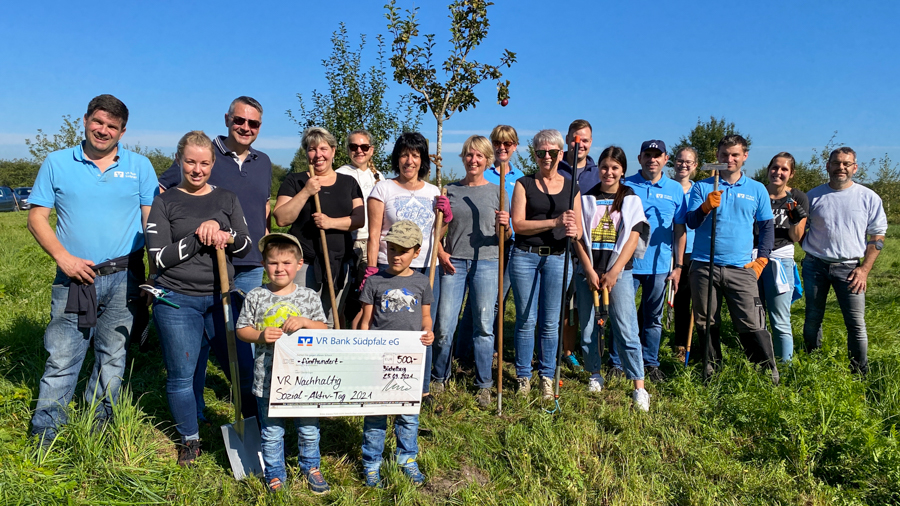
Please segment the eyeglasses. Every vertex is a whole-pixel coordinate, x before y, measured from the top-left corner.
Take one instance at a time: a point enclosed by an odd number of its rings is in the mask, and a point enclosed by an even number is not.
[[[686,160],[676,159],[675,162],[676,165],[682,165],[691,166],[696,164],[696,162],[691,160]]]
[[[350,152],[354,152],[360,149],[364,152],[366,152],[370,150],[372,146],[369,144],[359,144],[349,143],[348,145]]]
[[[561,150],[559,149],[553,149],[549,150],[534,150],[535,154],[538,159],[544,159],[549,152],[551,158],[556,158]]]
[[[493,141],[493,147],[496,148],[504,147],[508,149],[516,145],[516,143],[508,141]]]
[[[261,121],[256,120],[248,119],[238,116],[232,116],[232,121],[235,125],[242,126],[246,122],[251,129],[258,129],[261,125]]]

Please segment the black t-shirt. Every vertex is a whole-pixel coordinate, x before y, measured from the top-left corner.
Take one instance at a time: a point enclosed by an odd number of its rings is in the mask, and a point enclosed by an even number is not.
[[[232,257],[243,258],[255,247],[249,237],[244,215],[237,196],[228,190],[217,188],[205,195],[192,195],[174,188],[155,197],[148,219],[146,239],[151,260],[155,262],[159,271],[158,284],[182,294],[196,296],[204,296],[214,294],[219,284],[217,257],[214,247],[202,245],[194,232],[205,221],[216,220],[222,230],[234,230],[234,244],[226,246],[229,261]],[[233,280],[233,265],[228,261],[229,279]]]
[[[323,213],[332,218],[349,217],[353,209],[353,199],[363,199],[362,192],[354,177],[338,173],[332,186],[322,186],[318,195]],[[289,233],[298,238],[303,248],[304,262],[315,266],[317,274],[316,279],[321,280],[325,265],[321,261],[321,242],[319,230],[311,216],[315,212],[315,199],[310,197],[291,226]],[[337,268],[347,255],[352,253],[352,232],[330,229],[325,232],[333,274],[337,272]],[[279,189],[278,196],[294,197],[304,188],[309,179],[309,171],[299,173],[292,173],[287,176]]]
[[[526,212],[525,219],[530,220],[544,220],[556,218],[569,208],[569,202],[572,180],[564,177],[563,189],[558,193],[553,195],[544,193],[539,189],[536,180],[537,174],[520,177],[516,183],[522,185],[525,191],[526,203]],[[554,251],[562,251],[566,246],[565,228],[558,227],[533,235],[515,234],[515,245],[527,247],[542,246],[548,246]],[[575,195],[581,191],[575,182]]]
[[[615,216],[611,216],[613,202],[617,194],[603,192],[599,183],[584,194],[596,197],[598,212],[605,206],[604,216],[593,230],[584,230],[584,234],[591,234],[592,248],[592,259],[594,268],[599,277],[607,272],[611,266],[610,261],[614,247],[621,231],[621,223]],[[642,232],[645,228],[649,228],[649,223],[641,222],[633,226],[631,231]],[[636,195],[631,187],[624,186],[624,196]],[[633,270],[633,255],[628,261],[623,270]]]
[[[788,216],[787,203],[789,196],[786,196],[780,199],[770,199],[774,217],[774,242],[773,251],[794,243],[789,236],[788,230],[791,226]],[[809,212],[809,201],[807,195],[799,189],[794,188],[789,192],[790,196],[800,206]],[[758,246],[758,226],[754,222],[754,247]]]

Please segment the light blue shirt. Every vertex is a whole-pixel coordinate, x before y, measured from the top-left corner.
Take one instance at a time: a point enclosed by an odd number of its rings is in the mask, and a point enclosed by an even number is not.
[[[632,188],[641,201],[647,219],[651,228],[649,244],[643,258],[635,258],[633,264],[633,274],[666,274],[670,272],[673,255],[674,224],[684,225],[687,207],[685,194],[681,185],[663,174],[656,183],[646,180],[639,170],[635,175],[625,178],[624,183]]]
[[[754,236],[754,222],[774,219],[767,189],[763,184],[742,174],[739,180],[732,185],[720,179],[719,188],[722,192],[720,207],[716,211],[717,217],[714,265],[727,265],[742,267],[751,261]],[[712,221],[710,212],[696,229],[692,261],[709,262],[711,225]],[[713,191],[714,178],[708,178],[694,184],[690,193],[689,213],[699,209],[709,193]]]
[[[515,169],[510,163],[510,168],[504,177],[505,192],[506,192],[508,200],[505,209],[508,213],[511,208],[511,204],[514,190],[517,179],[523,175],[522,171]],[[500,174],[496,167],[491,167],[484,172],[484,178],[489,182],[499,186],[500,184]],[[510,219],[510,228],[512,231],[511,221]]]
[[[141,206],[150,206],[159,191],[157,177],[147,157],[119,148],[114,163],[103,172],[91,161],[84,157],[82,145],[54,152],[45,159],[38,173],[30,199],[32,205],[56,209],[57,217],[56,235],[63,247],[72,255],[98,263],[129,254],[144,247]]]
[[[686,238],[685,255],[692,254],[693,249],[693,245],[695,237],[695,230],[685,226],[686,230]],[[685,195],[686,203],[689,201],[690,189]],[[690,180],[691,188],[693,188],[694,182]]]

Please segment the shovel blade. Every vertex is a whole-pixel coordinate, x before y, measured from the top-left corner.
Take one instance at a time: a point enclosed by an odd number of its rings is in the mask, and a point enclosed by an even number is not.
[[[244,427],[236,427],[236,424],[228,424],[221,426],[224,443],[233,474],[237,481],[251,475],[262,476],[263,470],[261,447],[261,437],[257,421],[255,417],[243,419],[240,423]]]

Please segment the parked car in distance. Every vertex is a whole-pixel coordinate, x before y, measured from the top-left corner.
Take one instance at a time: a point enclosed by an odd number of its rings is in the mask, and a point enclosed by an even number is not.
[[[25,210],[30,209],[30,205],[28,201],[30,194],[32,190],[32,187],[16,187],[13,191],[15,197],[17,201],[18,208],[21,210]]]
[[[0,189],[0,211],[18,211],[18,208],[16,198],[12,189],[3,185]]]

